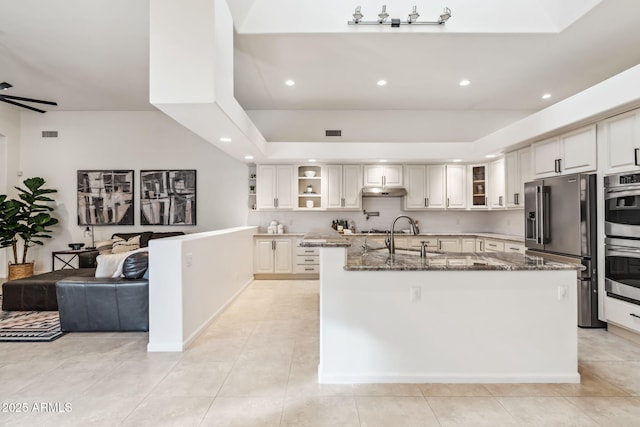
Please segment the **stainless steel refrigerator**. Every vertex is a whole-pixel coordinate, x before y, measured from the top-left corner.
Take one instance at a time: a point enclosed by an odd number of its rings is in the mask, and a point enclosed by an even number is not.
[[[556,261],[582,264],[587,268],[578,273],[577,281],[578,287],[578,327],[603,327],[607,324],[598,320],[597,252],[596,225],[596,174],[574,174],[525,183],[525,242],[528,254],[541,256]]]

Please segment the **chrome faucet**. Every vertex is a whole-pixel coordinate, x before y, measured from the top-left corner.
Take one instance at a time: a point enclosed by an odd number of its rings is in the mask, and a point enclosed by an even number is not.
[[[394,232],[396,222],[401,218],[407,218],[411,226],[412,233],[417,236],[418,232],[418,229],[415,221],[410,217],[405,215],[401,215],[394,219],[390,229],[390,233],[385,240],[385,242],[390,254],[395,254],[395,230]]]

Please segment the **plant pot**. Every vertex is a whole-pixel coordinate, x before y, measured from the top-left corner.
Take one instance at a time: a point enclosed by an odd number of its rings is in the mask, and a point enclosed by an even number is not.
[[[34,264],[32,261],[31,263],[19,264],[8,264],[8,280],[14,280],[34,276]]]

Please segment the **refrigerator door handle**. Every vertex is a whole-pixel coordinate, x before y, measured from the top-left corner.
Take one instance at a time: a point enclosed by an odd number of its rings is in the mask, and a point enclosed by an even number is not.
[[[537,212],[537,218],[539,218],[537,226],[537,240],[538,244],[544,244],[549,241],[548,216],[548,190],[546,186],[542,185],[537,187],[536,192],[537,201],[536,199],[537,204],[536,208]]]

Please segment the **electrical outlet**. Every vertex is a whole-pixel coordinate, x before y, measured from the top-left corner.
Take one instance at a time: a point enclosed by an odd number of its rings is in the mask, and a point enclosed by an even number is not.
[[[568,289],[566,285],[562,285],[557,287],[557,297],[558,301],[561,301],[565,299],[567,295]]]
[[[417,286],[412,286],[410,290],[410,301],[414,303],[422,301],[421,300],[421,288]]]
[[[193,255],[192,253],[189,253],[185,254],[185,264],[187,267],[191,267],[193,264]]]

